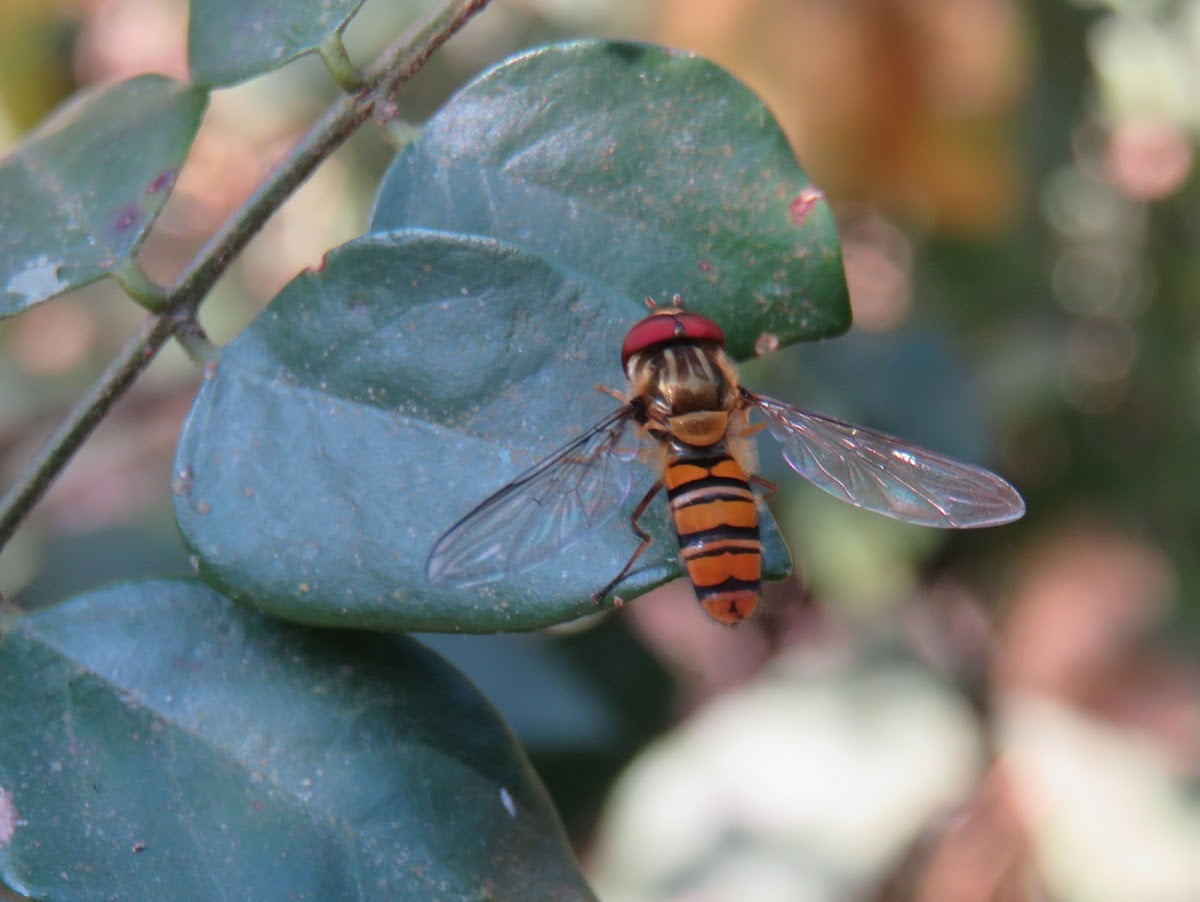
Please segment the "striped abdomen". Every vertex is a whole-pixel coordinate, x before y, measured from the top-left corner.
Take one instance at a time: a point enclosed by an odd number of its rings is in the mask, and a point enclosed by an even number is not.
[[[668,459],[665,478],[671,512],[680,545],[682,559],[699,601],[708,615],[732,627],[751,615],[760,598],[762,552],[755,501],[746,473],[738,463],[722,450],[711,449],[704,452],[673,452]]]

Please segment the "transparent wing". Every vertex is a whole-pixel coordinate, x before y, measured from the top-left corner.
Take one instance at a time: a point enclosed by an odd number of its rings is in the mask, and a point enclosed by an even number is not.
[[[631,421],[632,409],[624,406],[489,497],[445,533],[434,547],[426,566],[428,582],[464,587],[499,579],[544,561],[583,536],[585,532],[609,519],[620,507],[631,489],[633,455],[615,453]]]
[[[825,491],[856,506],[911,523],[941,528],[970,528],[997,525],[1018,519],[1026,511],[1022,498],[1008,482],[988,470],[949,458],[887,435],[804,410],[743,390],[743,397],[766,415],[768,427],[782,445],[784,457],[794,470]]]

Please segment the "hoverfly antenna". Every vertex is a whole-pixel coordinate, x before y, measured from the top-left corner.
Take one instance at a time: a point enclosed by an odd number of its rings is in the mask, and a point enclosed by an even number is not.
[[[653,298],[649,296],[645,296],[645,302],[646,306],[652,311],[657,310],[657,305]]]
[[[683,301],[681,294],[677,293],[672,296],[672,306],[678,309],[683,309],[684,306]]]

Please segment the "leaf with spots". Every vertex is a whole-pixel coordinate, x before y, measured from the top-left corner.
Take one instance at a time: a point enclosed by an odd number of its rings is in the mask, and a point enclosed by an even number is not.
[[[0,163],[0,316],[11,316],[33,305],[116,272],[129,265],[166,200],[190,148],[207,102],[207,92],[162,76],[145,75],[83,94],[66,103]]]
[[[622,386],[619,349],[627,327],[646,312],[641,303],[532,253],[492,239],[415,231],[365,236],[330,253],[321,271],[306,273],[289,284],[252,325],[227,347],[202,387],[185,426],[176,459],[176,515],[183,537],[198,559],[202,576],[229,596],[281,617],[317,624],[393,629],[488,632],[533,629],[595,612],[591,594],[612,579],[637,546],[628,517],[654,475],[634,461],[636,482],[620,513],[550,560],[504,580],[462,590],[427,583],[425,561],[438,536],[491,492],[611,412],[617,403],[594,386]],[[661,493],[641,521],[655,541],[617,591],[627,600],[682,574]],[[712,299],[702,312],[749,330],[762,329],[773,310]],[[782,579],[791,564],[769,514],[764,520],[767,577]]]
[[[0,628],[0,884],[31,897],[61,900],[134,899],[478,900],[487,898],[591,900],[551,803],[509,730],[479,692],[443,660],[410,638],[348,631],[320,631],[283,623],[234,605],[198,582],[161,580],[107,587]]]
[[[835,222],[824,197],[803,172],[775,119],[755,95],[717,65],[691,54],[648,45],[585,40],[541,48],[510,59],[468,84],[423,126],[420,137],[397,156],[379,190],[371,224],[374,232],[415,226],[486,235],[523,245],[593,277],[627,297],[667,299],[678,292],[691,305],[738,310],[724,324],[732,352],[749,357],[756,342],[784,344],[837,334],[849,327],[850,315]]]

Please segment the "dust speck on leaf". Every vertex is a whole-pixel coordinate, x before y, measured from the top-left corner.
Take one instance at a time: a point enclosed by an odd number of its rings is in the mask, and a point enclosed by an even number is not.
[[[0,786],[0,848],[7,846],[13,839],[18,821],[18,814],[11,796],[4,788]]]
[[[823,192],[814,186],[807,186],[801,190],[789,204],[789,213],[792,223],[801,226],[817,203],[824,198]]]
[[[113,230],[116,232],[122,232],[126,231],[135,225],[141,219],[141,208],[136,204],[129,204],[119,210],[113,220]]]
[[[145,190],[147,194],[153,194],[168,190],[174,185],[178,170],[173,167],[161,171],[147,186]]]
[[[194,482],[194,476],[191,467],[185,466],[178,471],[176,478],[171,481],[171,491],[177,496],[185,497],[190,495]]]
[[[644,48],[631,44],[613,44],[605,47],[605,52],[614,56],[627,63],[633,63],[640,59],[646,51]],[[645,73],[639,73],[642,78],[645,79]]]
[[[753,346],[755,355],[760,356],[772,353],[778,350],[780,346],[780,341],[778,337],[772,333],[768,332],[764,332],[757,337]]]

